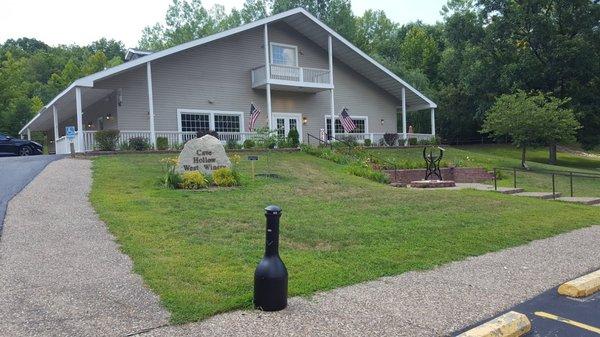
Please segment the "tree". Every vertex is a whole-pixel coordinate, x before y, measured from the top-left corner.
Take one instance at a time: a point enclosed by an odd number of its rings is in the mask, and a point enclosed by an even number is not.
[[[530,94],[520,90],[513,94],[500,96],[492,107],[487,113],[481,132],[491,134],[495,139],[507,136],[511,138],[513,144],[522,149],[521,165],[526,168],[526,148],[530,146],[542,145],[547,146],[575,142],[575,135],[580,126],[571,109],[563,108],[569,103],[569,99],[560,99],[548,94],[538,92]]]

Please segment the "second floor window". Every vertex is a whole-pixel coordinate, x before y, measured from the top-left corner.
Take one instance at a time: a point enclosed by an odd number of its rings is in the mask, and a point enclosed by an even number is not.
[[[291,66],[298,66],[297,52],[297,48],[296,46],[280,44],[276,43],[271,43],[271,61],[273,64]]]

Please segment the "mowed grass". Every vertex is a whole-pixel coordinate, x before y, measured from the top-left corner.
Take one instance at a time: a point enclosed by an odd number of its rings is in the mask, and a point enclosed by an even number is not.
[[[596,177],[580,177],[576,175],[573,179],[573,192],[575,196],[600,197],[600,159],[579,156],[563,152],[558,152],[556,165],[548,165],[548,148],[534,148],[527,151],[527,163],[532,171],[517,171],[517,186],[529,191],[552,192],[552,176],[547,173],[543,173],[539,171],[557,171],[565,174],[555,174],[555,190],[566,196],[570,196],[571,183],[567,172],[574,171],[596,175]],[[512,187],[514,183],[514,171],[510,168],[520,168],[520,150],[511,145],[475,145],[477,146],[445,147],[444,160],[445,166],[451,165],[461,167],[482,167],[488,170],[495,168],[500,168],[498,185],[504,187]],[[422,156],[422,148],[384,149],[370,150],[375,154],[397,163],[409,163],[409,167],[422,167],[424,163]]]
[[[249,161],[241,162],[243,187],[199,192],[163,189],[156,183],[161,174],[160,159],[166,155],[148,154],[95,157],[93,164],[93,186],[90,198],[101,219],[105,221],[125,252],[133,259],[135,269],[172,314],[172,322],[181,323],[203,319],[220,312],[252,307],[253,272],[263,253],[265,230],[264,207],[272,203],[283,207],[281,222],[281,255],[289,270],[289,296],[304,295],[407,271],[427,269],[452,261],[522,244],[600,222],[600,208],[508,196],[482,191],[417,191],[391,187],[347,174],[343,166],[302,153],[274,153],[260,156],[256,171],[277,173],[281,179],[263,178],[251,180]]]

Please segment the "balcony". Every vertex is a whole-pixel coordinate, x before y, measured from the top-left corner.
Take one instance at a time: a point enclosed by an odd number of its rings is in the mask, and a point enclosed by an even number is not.
[[[270,64],[270,78],[267,79],[266,72],[266,66],[261,66],[252,70],[252,88],[264,89],[267,83],[271,84],[271,88],[274,90],[311,92],[317,92],[332,89],[333,86],[330,80],[330,71],[327,69],[322,69]]]

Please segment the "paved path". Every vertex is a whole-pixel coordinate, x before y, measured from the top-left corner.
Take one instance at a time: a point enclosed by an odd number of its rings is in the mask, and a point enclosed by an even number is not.
[[[9,203],[6,216],[4,233],[0,245],[0,336],[123,336],[168,323],[168,313],[158,304],[158,298],[143,286],[141,278],[131,272],[132,266],[131,260],[119,251],[118,247],[104,225],[97,217],[87,199],[91,181],[90,160],[63,159],[52,163]]]
[[[11,202],[7,211],[5,234],[0,246],[0,336],[175,336],[436,336],[445,335],[507,309],[580,274],[600,268],[600,225],[583,229],[526,245],[457,262],[426,272],[411,272],[317,294],[310,298],[291,298],[288,309],[279,312],[237,311],[215,316],[204,321],[181,326],[166,326],[168,315],[159,305],[156,297],[144,287],[140,278],[131,272],[131,260],[120,252],[103,224],[97,218],[86,198],[90,182],[89,161],[65,159],[53,163]],[[22,207],[32,202],[31,207]]]
[[[461,328],[490,317],[576,276],[600,268],[600,225],[537,241],[526,245],[457,262],[426,272],[410,272],[394,277],[388,277],[319,294],[310,299],[296,298],[291,300],[289,309],[275,313],[240,311],[219,315],[202,322],[179,327],[167,327],[156,329],[140,336],[259,336],[446,336]]]
[[[42,155],[38,156],[16,157],[0,157],[0,237],[2,233],[3,221],[7,204],[13,196],[20,191],[40,172],[45,168],[47,164],[61,157],[54,155]]]

